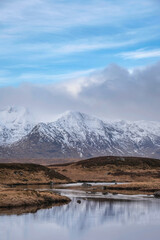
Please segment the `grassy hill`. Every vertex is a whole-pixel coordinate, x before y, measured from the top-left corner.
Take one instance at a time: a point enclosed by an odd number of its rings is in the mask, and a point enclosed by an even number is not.
[[[155,180],[160,178],[160,160],[156,159],[147,158],[131,157],[105,156],[107,157],[98,157],[80,161],[75,163],[71,163],[59,165],[54,165],[50,168],[54,169],[60,173],[62,173],[69,177],[75,181],[109,181],[144,181]]]
[[[53,169],[51,169],[45,166],[34,164],[11,163],[10,163],[0,163],[0,183],[3,184],[46,184],[52,182],[50,181],[57,183],[57,182],[61,183],[68,182],[69,178],[57,172]]]

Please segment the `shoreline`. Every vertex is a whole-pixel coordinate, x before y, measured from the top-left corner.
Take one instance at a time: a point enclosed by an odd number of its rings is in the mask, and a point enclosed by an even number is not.
[[[118,184],[106,185],[95,185],[95,186],[91,184],[93,186],[88,186],[86,185],[85,187],[81,185],[82,186],[63,186],[63,183],[62,186],[60,189],[79,190],[83,191],[88,192],[94,193],[99,192],[105,195],[109,194],[107,193],[116,194],[133,195],[137,195],[142,194],[147,196],[148,195],[153,195],[157,192],[160,191],[160,183],[146,183],[140,182],[142,183],[132,182],[117,183]],[[88,182],[91,183],[91,181]],[[100,183],[99,181],[98,183]],[[106,183],[108,183],[107,181]]]
[[[40,187],[44,185],[44,186],[48,186],[48,192],[51,188],[51,190],[57,189],[64,189],[88,191],[89,191],[93,192],[91,193],[100,192],[104,194],[110,193],[125,194],[131,195],[140,194],[149,195],[149,194],[153,195],[157,192],[160,191],[160,182],[133,182],[129,181],[119,182],[115,182],[117,183],[113,185],[114,181],[109,181],[111,182],[105,181],[92,181],[88,180],[90,181],[73,181],[66,183],[54,183],[53,185],[50,183],[39,183],[25,184],[21,183],[13,184],[3,184],[4,189],[10,189],[8,188],[9,186],[11,190],[19,190],[21,189],[16,189],[16,187],[31,187],[25,190],[32,190],[32,187]],[[78,183],[76,184],[82,183],[82,185],[80,186],[66,186],[69,184],[73,184],[71,183],[75,184]],[[83,184],[84,183],[88,183],[92,185],[87,187],[82,186]],[[107,184],[111,183],[111,185],[105,185],[106,182]],[[99,184],[104,183],[104,185],[98,185],[99,182]],[[42,191],[40,189],[36,191]],[[35,191],[34,188],[33,191]],[[47,192],[46,189],[45,192]],[[93,184],[95,183],[96,185]]]
[[[54,192],[50,191],[49,189],[45,190],[40,190],[42,189],[36,190],[32,189],[33,185],[32,183],[30,189],[24,189],[8,188],[1,184],[0,193],[0,214],[14,214],[33,213],[41,209],[50,208],[55,206],[59,206],[64,204],[68,204],[71,200],[68,196],[64,196]],[[148,186],[148,184],[140,183],[133,183],[128,184],[106,185],[88,186],[90,187],[77,186],[67,187],[58,188],[59,189],[73,190],[77,190],[92,194],[98,193],[102,193],[102,195],[106,195],[105,199],[102,198],[102,201],[107,200],[111,200],[124,201],[123,197],[116,199],[115,196],[119,194],[126,196],[126,195],[131,196],[133,195],[139,197],[139,195],[151,196],[152,194],[152,199],[157,199],[154,195],[156,189],[147,189],[146,188],[144,192],[144,187]],[[57,188],[51,188],[53,191]],[[129,199],[130,202],[134,199]],[[113,198],[109,195],[112,194]],[[43,184],[37,184],[40,186]],[[106,198],[108,194],[109,198]],[[89,195],[87,198],[90,199]],[[152,185],[150,183],[150,188]],[[93,197],[91,195],[91,200]],[[59,187],[58,184],[55,184]],[[23,184],[20,186],[24,186]],[[96,200],[98,198],[94,198]]]
[[[114,195],[118,194],[131,195],[137,195],[141,194],[148,195],[154,195],[156,198],[156,191],[159,198],[160,196],[160,161],[152,159],[148,159],[125,157],[123,159],[119,157],[97,157],[99,158],[90,159],[72,163],[66,165],[50,166],[48,167],[35,164],[6,163],[0,164],[0,208],[10,208],[31,206],[35,206],[39,208],[55,204],[68,203],[72,200],[67,197],[51,192],[55,189],[81,190],[87,193],[93,194],[97,192],[101,193],[106,196],[110,193]],[[68,184],[73,184],[75,186],[68,186]]]
[[[0,188],[0,208],[10,208],[21,207],[38,206],[38,207],[50,205],[55,204],[65,204],[70,202],[72,200],[68,198],[69,197],[58,195],[60,194],[53,193],[49,191],[45,191],[29,190],[22,190],[6,188],[2,188],[1,190]]]

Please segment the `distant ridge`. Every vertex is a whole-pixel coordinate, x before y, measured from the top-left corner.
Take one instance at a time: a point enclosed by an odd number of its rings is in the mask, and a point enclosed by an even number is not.
[[[0,159],[37,159],[70,158],[74,159],[78,158],[81,159],[99,156],[111,155],[126,156],[136,156],[156,158],[160,158],[160,123],[156,122],[138,121],[136,122],[120,121],[107,122],[83,113],[77,112],[67,112],[55,122],[34,124],[24,109],[8,109],[0,113]],[[5,114],[7,115],[6,124],[4,119]],[[10,123],[7,116],[15,116],[10,118]],[[1,117],[3,114],[3,120],[1,123]]]

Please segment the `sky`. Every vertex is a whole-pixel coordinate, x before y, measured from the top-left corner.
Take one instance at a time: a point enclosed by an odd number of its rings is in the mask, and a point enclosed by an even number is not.
[[[38,116],[40,120],[52,120],[57,115],[69,110],[82,111],[102,118],[113,119],[142,120],[151,120],[160,121],[159,102],[160,104],[160,0],[154,0],[44,0],[0,0],[0,108],[10,105],[22,105],[30,109]]]

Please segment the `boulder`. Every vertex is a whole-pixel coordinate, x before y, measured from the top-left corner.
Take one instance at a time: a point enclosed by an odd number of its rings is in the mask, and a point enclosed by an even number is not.
[[[80,186],[85,187],[91,187],[93,185],[86,183],[84,183]]]
[[[154,193],[154,197],[159,198],[160,198],[160,191],[158,191]]]
[[[108,193],[110,192],[104,192],[101,194],[106,195],[110,194]]]

